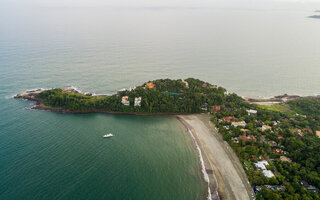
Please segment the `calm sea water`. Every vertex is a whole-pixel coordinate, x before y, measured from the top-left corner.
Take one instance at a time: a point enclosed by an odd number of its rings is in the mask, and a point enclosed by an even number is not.
[[[45,1],[28,0],[21,2],[14,0],[5,0],[0,2],[0,199],[183,199],[203,199],[207,188],[201,177],[197,153],[192,146],[191,140],[179,123],[173,117],[153,117],[119,116],[98,114],[78,115],[63,115],[49,112],[28,110],[31,103],[12,99],[12,95],[28,89],[74,86],[85,92],[102,93],[112,93],[121,88],[137,85],[149,80],[161,78],[180,78],[195,77],[220,85],[241,95],[250,96],[269,96],[286,93],[305,95],[320,94],[320,20],[307,18],[320,8],[320,3],[292,3],[288,1],[263,1],[247,3],[240,1],[211,1],[189,1],[185,3],[177,1],[151,4],[109,5],[100,6],[85,4],[86,0],[81,0],[82,4],[62,4]],[[115,133],[115,137],[109,140],[104,140],[100,137],[108,131]]]

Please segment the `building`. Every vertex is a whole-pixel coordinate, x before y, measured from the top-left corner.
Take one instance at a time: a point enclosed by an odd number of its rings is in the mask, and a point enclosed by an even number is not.
[[[294,127],[293,132],[297,134],[301,137],[305,136],[304,135],[304,133],[302,132],[303,131],[297,128],[295,128]]]
[[[209,86],[208,85],[207,83],[203,83],[202,86],[203,87],[205,88]]]
[[[267,125],[264,125],[261,127],[261,131],[271,130],[273,128]]]
[[[277,146],[278,144],[274,141],[269,141],[268,144],[273,147]]]
[[[273,151],[272,152],[276,153],[277,154],[284,154],[284,151],[282,149],[276,148],[271,150]]]
[[[320,138],[320,131],[316,131],[316,135]]]
[[[124,105],[129,106],[130,104],[129,97],[127,96],[123,96],[122,98],[122,102],[121,100],[122,105]]]
[[[255,110],[249,109],[251,110],[247,110],[248,115],[256,115],[257,114],[257,110]]]
[[[219,105],[215,106],[211,106],[212,111],[217,112],[219,112],[221,110],[221,106]]]
[[[261,160],[265,160],[265,157],[262,155],[260,155],[259,158]]]
[[[145,87],[151,89],[156,87],[156,86],[153,82],[149,82],[145,84]]]
[[[244,142],[252,140],[256,141],[256,138],[252,135],[247,136],[241,135],[240,134],[239,139],[240,139],[244,141]]]
[[[138,107],[142,106],[141,105],[141,102],[142,98],[140,97],[135,97],[135,100],[134,105]]]
[[[264,170],[262,171],[265,177],[270,178],[274,177],[274,175],[272,171],[270,170]]]
[[[270,165],[269,164],[266,160],[261,160],[263,161],[259,161],[255,163],[255,165],[260,171],[261,169],[265,177],[270,178],[272,178],[274,175],[272,171],[271,170],[267,170],[266,166]]]
[[[291,162],[293,161],[289,158],[285,156],[280,156],[280,160],[284,162]]]
[[[186,88],[189,88],[189,83],[187,81],[183,81],[183,83],[184,83]]]
[[[240,129],[241,132],[245,132],[245,133],[249,131],[249,129]]]
[[[235,117],[233,116],[229,116],[227,117],[223,117],[223,119],[222,120],[229,123],[235,119]]]
[[[231,125],[235,127],[242,126],[240,127],[245,127],[246,126],[246,122],[245,121],[242,121],[238,122],[232,122]]]
[[[265,160],[261,161],[259,161],[255,163],[255,165],[258,169],[262,170],[266,170],[266,166],[267,166],[270,164]]]

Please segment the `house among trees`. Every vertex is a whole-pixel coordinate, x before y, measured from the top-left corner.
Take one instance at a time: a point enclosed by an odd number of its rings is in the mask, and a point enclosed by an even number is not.
[[[319,139],[320,137],[320,131],[316,131],[316,135],[317,135]]]
[[[187,81],[183,81],[183,83],[184,83],[186,88],[189,88],[189,83]]]
[[[263,125],[261,128],[262,131],[271,130],[272,128],[272,127],[267,125]]]
[[[145,87],[151,89],[156,87],[156,85],[152,82],[147,82],[145,85]]]
[[[280,160],[284,162],[291,162],[293,161],[289,158],[285,156],[280,156]]]
[[[121,100],[122,105],[124,105],[129,106],[130,104],[129,97],[127,96],[123,96],[122,98],[122,102]]]
[[[235,127],[242,126],[240,127],[245,127],[246,126],[246,122],[245,121],[242,121],[238,122],[232,122],[231,125]]]
[[[233,116],[226,116],[228,117],[223,117],[223,119],[222,120],[228,123],[229,123],[235,119],[235,117]]]
[[[251,109],[247,110],[248,115],[256,115],[257,114],[257,110],[256,110]]]
[[[211,106],[212,111],[217,112],[219,112],[221,110],[221,106],[219,105],[215,106]]]
[[[135,100],[134,105],[138,107],[142,106],[141,105],[141,102],[142,98],[140,97],[135,97]]]
[[[304,133],[302,132],[303,131],[297,128],[295,128],[294,127],[293,132],[297,134],[301,137],[305,136],[304,135]]]

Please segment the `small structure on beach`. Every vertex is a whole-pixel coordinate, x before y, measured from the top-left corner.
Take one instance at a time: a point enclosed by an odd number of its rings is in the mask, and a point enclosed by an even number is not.
[[[142,98],[140,97],[135,97],[135,101],[134,104],[136,107],[140,107],[141,106],[141,102]]]
[[[124,105],[129,106],[130,104],[129,97],[127,96],[123,96],[122,98],[122,102],[121,100],[122,105]]]

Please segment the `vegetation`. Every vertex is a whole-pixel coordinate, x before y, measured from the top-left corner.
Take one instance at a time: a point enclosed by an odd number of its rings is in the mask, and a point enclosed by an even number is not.
[[[226,100],[225,89],[212,86],[211,84],[195,79],[190,78],[185,80],[188,82],[188,86],[181,80],[176,80],[164,79],[153,81],[155,88],[148,88],[144,85],[140,86],[133,90],[129,91],[123,91],[116,95],[101,97],[87,96],[83,94],[78,94],[65,92],[61,89],[46,90],[37,95],[37,98],[42,100],[43,104],[50,107],[59,108],[69,111],[106,111],[125,112],[148,113],[198,113],[206,111],[210,105],[221,104]],[[129,96],[130,105],[122,105],[121,102],[123,96]],[[141,106],[136,106],[134,105],[135,97],[142,97]]]
[[[257,199],[290,199],[294,200],[305,199],[320,199],[319,195],[320,181],[320,140],[315,134],[316,130],[320,130],[320,100],[304,98],[293,100],[284,105],[263,106],[245,103],[241,98],[233,97],[231,101],[221,106],[221,111],[213,113],[212,119],[218,128],[223,137],[230,145],[239,157],[248,176],[250,182],[255,189]],[[268,164],[267,169],[272,171],[274,175],[272,178],[267,178],[254,164],[260,160],[267,160]],[[231,124],[232,121],[245,121],[245,127],[236,127]],[[248,114],[247,109],[253,109],[257,111],[257,114]],[[263,125],[270,126],[269,130],[262,130]],[[284,156],[290,160],[281,160],[279,156]],[[310,187],[303,186],[302,182],[307,183]],[[230,121],[225,120],[231,117],[235,117]]]

